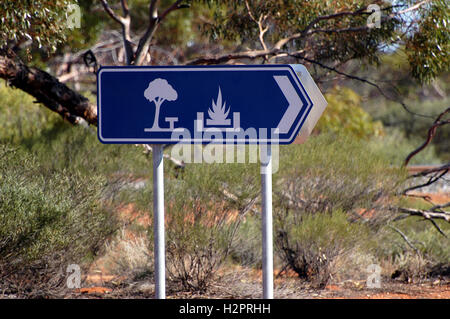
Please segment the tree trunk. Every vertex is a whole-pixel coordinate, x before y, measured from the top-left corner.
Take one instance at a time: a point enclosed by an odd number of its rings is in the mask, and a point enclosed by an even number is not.
[[[159,129],[159,122],[160,108],[162,103],[160,100],[158,103],[155,99],[154,103],[156,108],[155,113],[154,123],[153,124],[152,129]]]
[[[17,56],[14,52],[6,49],[0,49],[0,78],[4,79],[12,86],[21,89],[36,98],[37,102],[41,103],[73,124],[79,124],[84,120],[93,125],[97,125],[97,109],[96,105],[91,103],[87,98],[71,89],[57,79],[46,72],[36,68],[26,66]]]

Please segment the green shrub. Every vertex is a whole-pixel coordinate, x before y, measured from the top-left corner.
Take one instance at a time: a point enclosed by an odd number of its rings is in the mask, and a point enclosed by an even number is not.
[[[276,177],[274,188],[274,207],[275,233],[277,252],[283,264],[295,271],[300,277],[312,281],[319,286],[325,286],[331,275],[330,266],[338,256],[342,254],[348,246],[365,240],[359,232],[362,223],[374,231],[380,228],[384,223],[393,218],[387,207],[391,203],[398,186],[404,177],[404,173],[400,170],[389,167],[383,155],[372,151],[369,144],[348,136],[326,134],[310,139],[306,144],[299,146],[294,145],[282,150],[280,170]],[[369,213],[370,218],[363,217],[363,212]]]
[[[358,222],[350,222],[347,214],[341,211],[337,211],[324,214],[310,214],[302,216],[300,220],[296,219],[293,215],[282,216],[277,219],[279,227],[277,228],[276,247],[281,260],[301,278],[310,281],[315,285],[322,288],[326,285],[335,271],[334,264],[337,257],[349,252],[368,240],[369,230],[366,226]]]
[[[377,235],[377,240],[378,244],[375,251],[379,260],[384,260],[390,272],[385,275],[391,276],[396,273],[402,276],[404,280],[425,279],[435,267],[444,266],[450,266],[450,239],[442,236],[430,222],[425,221],[419,217],[410,217],[405,219],[390,223],[387,227],[383,228]],[[437,220],[436,223],[444,233],[450,234],[450,224],[444,221]],[[400,231],[407,237],[409,243],[397,232]]]
[[[143,155],[144,148],[133,145],[123,145],[101,144],[98,140],[95,130],[81,127],[75,127],[61,121],[49,128],[44,129],[37,135],[31,139],[24,140],[22,144],[26,146],[39,160],[48,170],[57,170],[66,169],[86,175],[99,174],[109,178],[108,180],[121,176],[129,178],[134,177],[148,176],[151,171],[151,161]]]
[[[18,290],[35,289],[42,292],[52,288],[60,288],[64,287],[65,268],[69,264],[74,263],[83,266],[89,257],[96,253],[106,238],[115,228],[114,218],[101,206],[102,190],[105,180],[97,176],[88,177],[64,170],[58,171],[48,171],[37,162],[35,158],[16,148],[0,145],[0,273],[2,283],[8,283]]]
[[[262,249],[261,245],[262,241],[261,225],[261,216],[258,214],[252,213],[254,214],[248,214],[238,227],[235,242],[231,249],[231,257],[233,261],[243,266],[251,267],[262,268]]]
[[[234,242],[237,229],[241,221],[242,215],[246,212],[248,203],[256,196],[254,179],[258,176],[250,176],[246,174],[244,165],[230,169],[230,165],[222,164],[202,165],[188,165],[181,179],[170,180],[167,184],[167,247],[168,261],[167,268],[169,277],[172,281],[181,283],[184,289],[203,291],[208,287],[215,278],[217,271],[227,259]],[[227,193],[233,194],[235,199],[228,198]]]
[[[375,205],[382,207],[385,201],[380,200],[388,196],[392,196],[405,176],[404,171],[391,167],[383,154],[373,151],[369,143],[344,135],[324,134],[320,136],[311,138],[306,144],[281,147],[280,170],[275,176],[274,184],[275,206],[278,211],[291,210],[308,213],[322,212],[324,213],[341,209],[346,212],[351,213],[363,208],[370,209]]]
[[[233,164],[187,164],[184,170],[175,175],[170,174],[170,168],[166,166],[165,178],[166,249],[167,253],[166,266],[169,281],[182,289],[204,292],[217,277],[217,272],[227,259],[236,241],[236,233],[242,219],[257,196],[259,188],[256,180],[259,180],[257,165]],[[127,197],[129,201],[136,202],[141,209],[152,209],[153,187],[151,180],[143,191],[128,191]],[[152,238],[153,231],[151,226],[147,231]]]
[[[405,102],[413,112],[430,116],[429,118],[414,116],[407,112],[400,106],[393,103],[377,103],[372,108],[371,112],[374,118],[382,122],[386,129],[388,136],[394,136],[398,140],[397,144],[401,145],[403,151],[404,157],[410,152],[422,144],[427,138],[428,129],[439,114],[444,111],[449,104],[450,98],[436,99],[425,101],[416,98]],[[433,149],[428,152],[427,157],[420,159],[418,155],[414,162],[424,164],[432,164],[441,162],[448,162],[450,159],[450,130],[445,125],[437,129],[436,134],[428,148]],[[429,158],[432,153],[435,158]],[[423,153],[427,153],[426,149]]]
[[[375,138],[369,141],[370,148],[375,152],[386,158],[388,164],[398,167],[402,165],[409,154],[424,142],[422,138],[414,137],[406,138],[403,132],[394,128],[393,130],[389,130],[389,134],[380,138]],[[409,165],[429,164],[439,164],[443,161],[437,154],[435,145],[430,144],[422,151],[412,158]]]
[[[95,174],[120,174],[124,176],[132,174],[136,176],[147,176],[151,170],[151,163],[148,158],[142,155],[144,149],[133,145],[107,145],[99,143],[95,128],[75,127],[68,123],[63,121],[60,116],[44,107],[34,103],[32,97],[17,89],[9,88],[0,83],[0,135],[0,142],[6,142],[24,147],[33,153],[42,167],[51,170],[59,170],[63,169],[75,171],[88,175]]]
[[[325,94],[328,105],[316,126],[314,132],[328,133],[332,132],[337,133],[344,133],[359,138],[370,139],[368,138],[380,136],[384,134],[382,122],[373,120],[370,114],[365,111],[362,107],[362,98],[350,88],[337,86]]]
[[[0,142],[20,143],[24,139],[30,138],[39,133],[43,129],[50,126],[59,121],[62,121],[60,117],[46,108],[33,103],[34,99],[29,95],[18,89],[7,87],[4,83],[0,83]]]

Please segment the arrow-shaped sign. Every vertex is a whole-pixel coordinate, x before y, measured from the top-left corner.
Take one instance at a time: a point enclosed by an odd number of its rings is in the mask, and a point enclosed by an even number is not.
[[[313,115],[322,112],[326,105],[326,101],[304,67],[300,65],[250,65],[252,66],[162,67],[102,67],[98,74],[98,89],[99,139],[105,143],[211,143],[274,143],[287,144],[292,143],[302,127],[308,122],[308,129],[302,132],[304,137],[312,131],[311,123],[307,119]]]

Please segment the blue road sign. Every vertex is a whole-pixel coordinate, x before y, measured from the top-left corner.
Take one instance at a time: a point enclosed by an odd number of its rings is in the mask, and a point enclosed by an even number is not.
[[[315,107],[321,114],[327,103],[315,85],[308,84],[309,93],[302,83],[300,73],[308,71],[301,65],[260,65],[240,66],[208,66],[102,67],[98,73],[98,137],[102,143],[143,143],[147,144],[200,143],[274,143],[287,144],[292,143],[312,111]],[[312,81],[308,73],[308,82]]]

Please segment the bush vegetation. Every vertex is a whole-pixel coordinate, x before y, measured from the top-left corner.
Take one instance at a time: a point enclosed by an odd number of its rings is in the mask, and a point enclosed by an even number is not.
[[[369,107],[370,111],[374,118],[382,122],[390,136],[395,136],[399,143],[403,144],[403,148],[410,151],[421,145],[426,139],[429,128],[437,116],[449,105],[450,98],[437,98],[425,101],[424,102],[417,98],[412,100],[407,101],[409,107],[413,112],[430,116],[430,118],[415,116],[404,111],[404,109],[393,103],[381,103],[374,107]],[[415,159],[413,163],[420,164],[420,163],[433,164],[444,163],[450,161],[450,129],[442,125],[437,131],[430,146],[425,151],[426,155],[419,159]]]
[[[299,277],[315,282],[319,286],[324,286],[328,281],[332,273],[331,266],[336,258],[345,252],[347,248],[356,246],[363,238],[359,230],[365,223],[375,230],[392,217],[386,207],[392,200],[403,175],[402,171],[389,167],[383,156],[372,151],[368,144],[350,137],[331,134],[316,137],[300,147],[292,146],[284,150],[274,193],[276,195],[274,203],[276,230],[276,246],[283,265],[295,271]],[[370,213],[376,210],[376,214],[372,213],[370,218],[366,218],[362,212]]]
[[[313,132],[331,132],[351,135],[360,139],[367,139],[384,135],[382,122],[373,120],[371,115],[362,108],[362,97],[350,88],[336,86],[327,92],[325,95],[328,105],[317,124]]]
[[[449,267],[450,253],[450,239],[441,235],[432,224],[418,217],[413,217],[391,223],[377,234],[377,237],[380,242],[377,246],[375,253],[378,260],[382,261],[385,270],[384,274],[388,277],[398,277],[404,281],[421,280],[434,275],[441,275],[442,271],[445,267]],[[450,234],[450,225],[444,221],[435,221],[444,233]],[[403,237],[399,235],[399,230],[408,240],[410,244],[406,243]]]
[[[119,204],[132,203],[152,216],[151,154],[143,155],[143,148],[132,145],[104,145],[99,143],[94,130],[69,125],[45,109],[34,106],[26,95],[10,88],[0,87],[0,101],[7,101],[0,105],[0,142],[1,146],[0,173],[0,263],[2,280],[16,289],[30,289],[31,282],[47,283],[48,287],[62,287],[66,264],[85,261],[86,267],[117,225],[113,211]],[[297,272],[300,277],[321,288],[334,278],[358,277],[357,272],[365,273],[368,263],[380,263],[388,276],[400,269],[423,278],[432,267],[449,263],[448,241],[429,224],[410,219],[396,222],[386,206],[396,203],[395,193],[405,176],[405,172],[397,168],[415,144],[404,144],[405,133],[383,135],[375,130],[378,124],[359,111],[362,121],[369,120],[374,129],[371,134],[362,137],[358,133],[365,125],[350,125],[346,135],[332,128],[340,125],[331,112],[329,122],[322,125],[319,136],[313,136],[306,144],[280,147],[280,169],[274,176],[274,236],[279,268],[287,267]],[[257,164],[187,164],[184,169],[175,169],[169,161],[165,161],[167,268],[169,280],[181,289],[204,291],[218,278],[218,271],[229,262],[257,268],[261,268],[261,249],[259,187],[259,168]],[[129,245],[123,257],[117,256],[123,268],[134,267],[141,273],[152,273],[152,227],[135,229],[141,238],[148,235],[148,254],[143,251],[146,239]],[[440,161],[432,150],[417,157],[417,162],[428,163]],[[414,251],[391,226],[402,230],[418,249]],[[145,188],[129,187],[138,178],[146,180]],[[28,288],[19,286],[19,282],[29,282]],[[440,227],[448,233],[448,224]]]
[[[65,267],[73,263],[82,265],[99,251],[104,241],[115,229],[114,219],[100,203],[105,180],[98,176],[89,177],[64,170],[51,172],[37,162],[35,158],[18,149],[2,145],[0,149],[0,271],[1,281],[10,285],[9,289],[20,293],[27,290],[45,292],[49,289],[63,288],[65,284]]]
[[[277,228],[277,237],[275,241],[279,256],[285,265],[296,273],[301,278],[312,282],[314,286],[323,288],[334,275],[337,271],[336,264],[337,258],[349,253],[367,242],[369,238],[370,230],[367,225],[357,222],[349,220],[349,215],[341,211],[335,211],[330,213],[320,214],[307,214],[302,217],[300,221],[295,219],[293,215],[287,216],[279,217],[277,222],[283,225]]]
[[[233,169],[221,164],[188,164],[184,170],[176,176],[168,177],[165,182],[167,273],[170,281],[183,289],[204,292],[217,278],[217,272],[228,259],[236,241],[237,230],[258,194],[258,187],[255,179],[259,178],[256,164],[253,170],[246,165],[234,165]],[[152,182],[148,184],[144,191],[133,195],[128,194],[128,200],[138,203],[138,208],[147,209],[152,208],[153,188]],[[147,231],[151,238],[153,233],[151,226]]]

